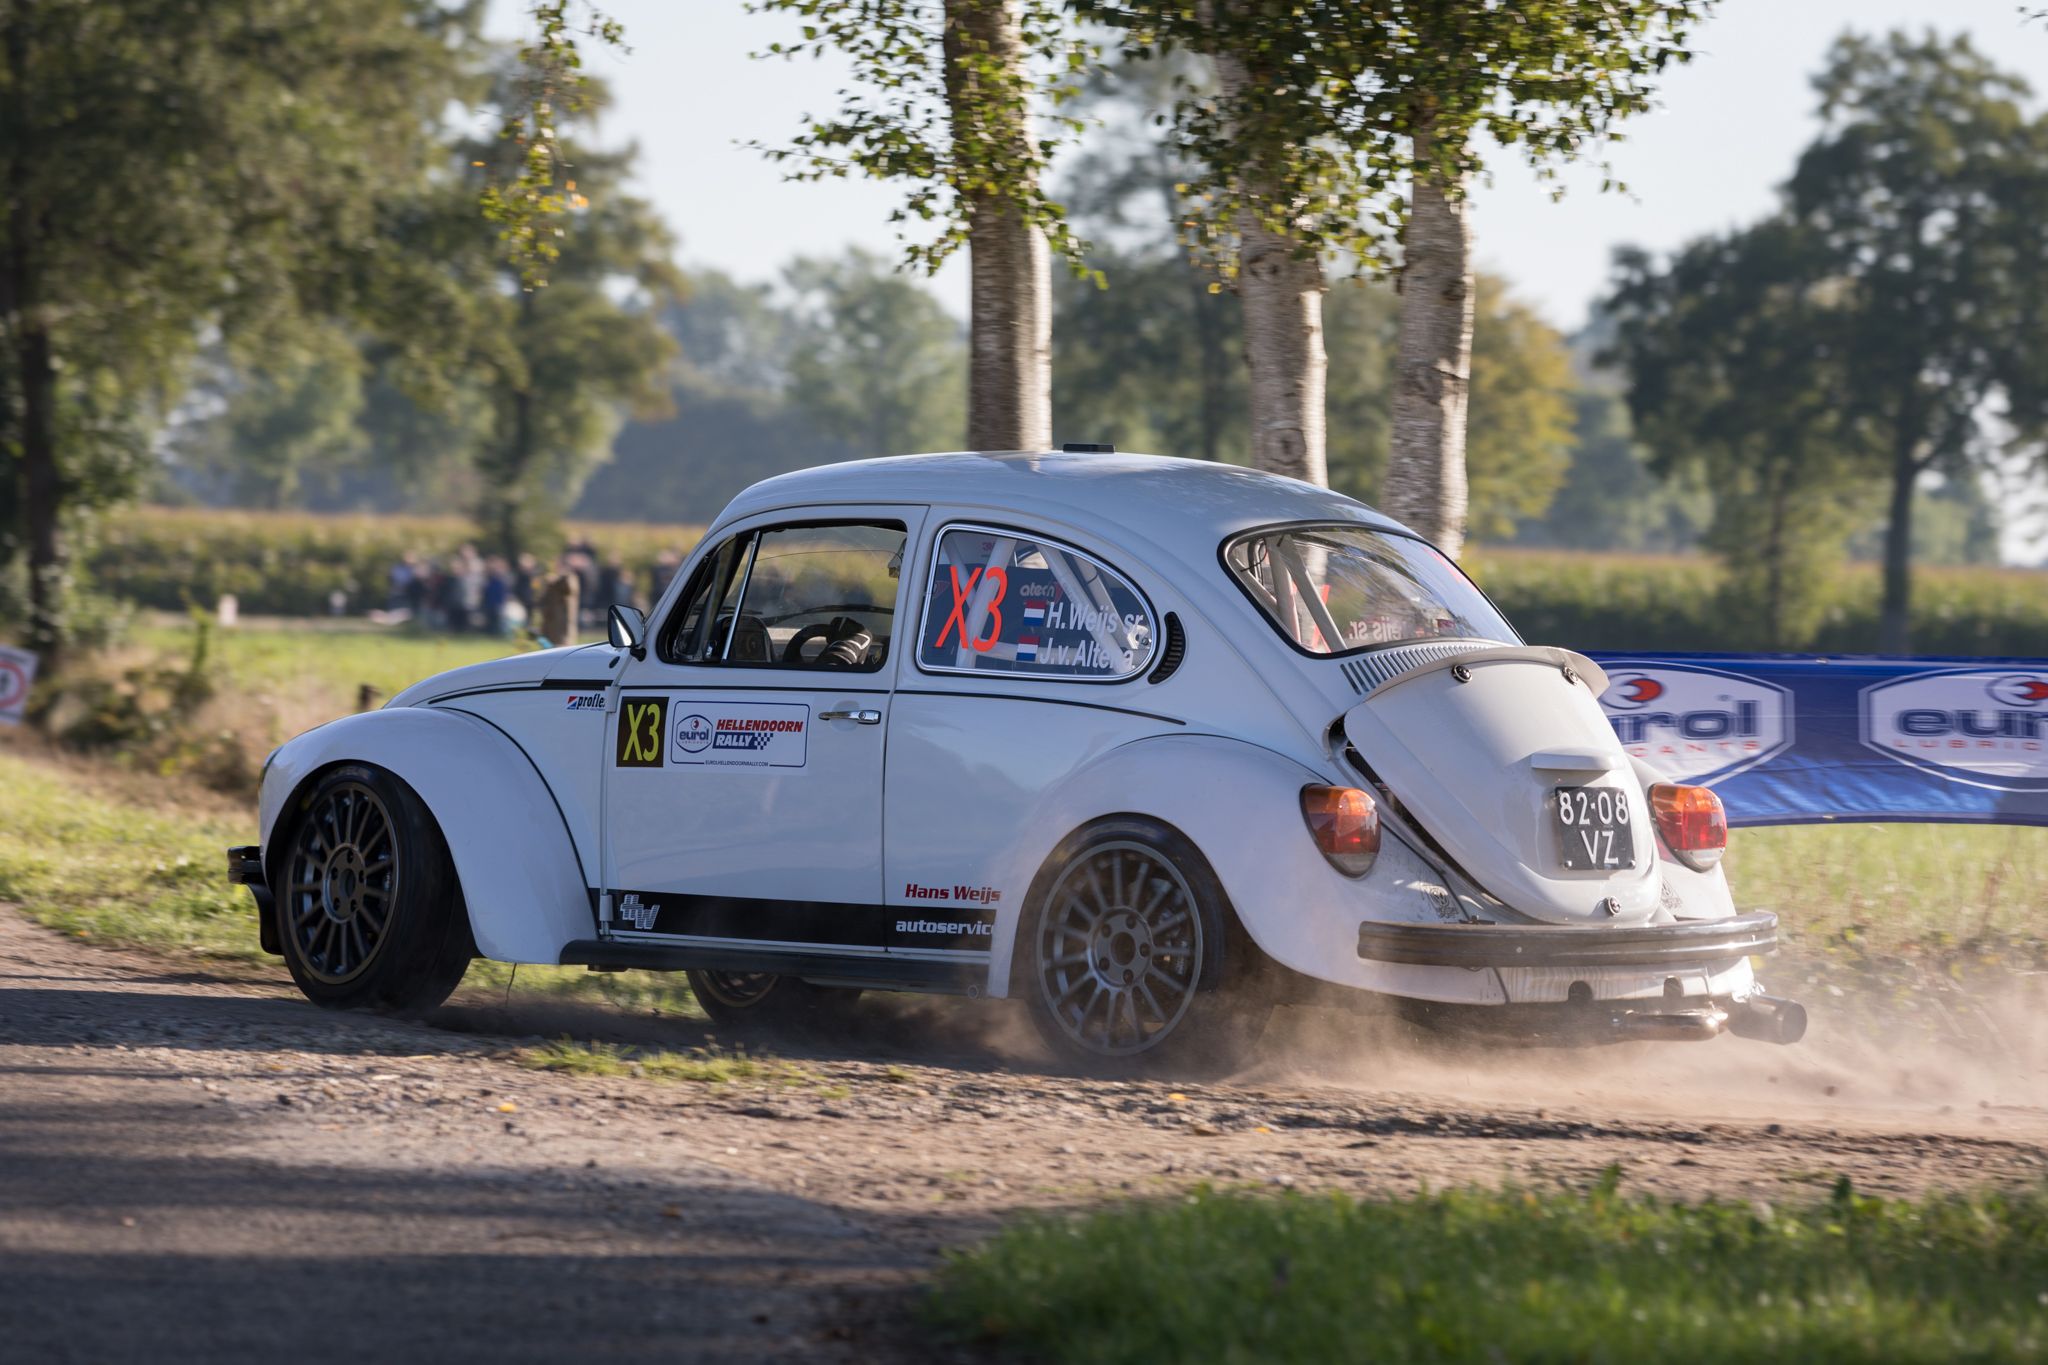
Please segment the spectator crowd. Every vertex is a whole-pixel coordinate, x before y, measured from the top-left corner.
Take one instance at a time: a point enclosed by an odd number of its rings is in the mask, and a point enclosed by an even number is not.
[[[637,577],[619,556],[603,557],[587,539],[568,545],[550,566],[529,552],[513,560],[480,554],[474,545],[466,544],[445,559],[408,553],[390,565],[384,610],[372,615],[389,624],[413,622],[437,632],[514,636],[528,630],[553,645],[575,643],[584,632],[602,632],[610,607],[623,604],[651,610],[681,565],[681,553],[663,549],[643,577]]]

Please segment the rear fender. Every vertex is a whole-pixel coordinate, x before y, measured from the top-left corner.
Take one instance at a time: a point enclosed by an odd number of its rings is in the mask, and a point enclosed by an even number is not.
[[[1316,917],[1316,906],[1349,889],[1314,850],[1300,815],[1299,792],[1303,785],[1331,780],[1293,759],[1254,744],[1212,735],[1165,735],[1137,741],[1107,751],[1048,791],[1020,828],[1046,833],[1021,849],[1009,885],[1033,886],[1069,834],[1109,816],[1136,816],[1169,826],[1190,840],[1210,864],[1251,940],[1265,955],[1288,966],[1327,978],[1333,968],[1349,977],[1359,974],[1355,948],[1358,914],[1330,915],[1329,949],[1286,923]],[[992,994],[1008,994],[1031,898],[1019,897],[1006,932],[996,934],[989,987]]]
[[[594,934],[587,879],[556,799],[526,755],[502,732],[469,714],[426,707],[389,707],[337,720],[287,742],[272,757],[261,784],[261,827],[264,864],[273,887],[280,882],[273,843],[320,771],[339,763],[359,762],[385,769],[408,784],[429,807],[450,849],[480,955],[504,962],[556,964],[564,944]]]

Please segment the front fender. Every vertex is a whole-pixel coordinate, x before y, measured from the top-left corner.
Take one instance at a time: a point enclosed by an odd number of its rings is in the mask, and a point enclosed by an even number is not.
[[[274,886],[273,839],[314,776],[334,763],[359,762],[383,768],[407,783],[428,806],[447,841],[467,906],[474,939],[482,956],[505,962],[557,963],[563,945],[594,933],[585,873],[555,797],[529,759],[503,732],[466,713],[421,707],[395,707],[342,718],[301,735],[277,750],[265,770],[260,799],[262,855]]]

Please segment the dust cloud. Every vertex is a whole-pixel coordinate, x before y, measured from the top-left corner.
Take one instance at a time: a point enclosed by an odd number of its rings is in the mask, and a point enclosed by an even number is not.
[[[1990,1132],[2007,1123],[2033,1127],[2048,1121],[2048,974],[1998,973],[1963,990],[1905,1000],[1839,987],[1786,988],[1793,978],[1782,972],[1765,976],[1777,992],[1800,998],[1810,1011],[1810,1027],[1803,1041],[1786,1047],[1727,1035],[1709,1041],[1539,1047],[1449,1033],[1422,1033],[1387,1016],[1324,1008],[1279,1010],[1263,1041],[1261,1062],[1237,1080],[1402,1093],[1472,1107],[1514,1105],[1584,1113],[1833,1126],[1846,1129]]]

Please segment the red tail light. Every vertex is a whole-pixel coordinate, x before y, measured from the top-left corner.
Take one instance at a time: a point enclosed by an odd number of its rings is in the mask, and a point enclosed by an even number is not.
[[[1357,789],[1306,785],[1299,794],[1303,817],[1317,848],[1339,870],[1350,876],[1362,876],[1372,867],[1380,848],[1380,826],[1376,804],[1370,793]]]
[[[1679,861],[1696,870],[1706,870],[1719,862],[1725,850],[1728,832],[1725,811],[1717,794],[1705,787],[1659,783],[1650,787],[1648,794],[1650,806],[1660,836]]]

